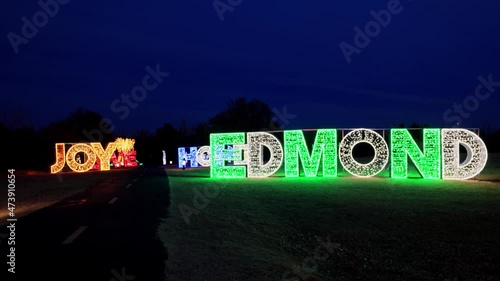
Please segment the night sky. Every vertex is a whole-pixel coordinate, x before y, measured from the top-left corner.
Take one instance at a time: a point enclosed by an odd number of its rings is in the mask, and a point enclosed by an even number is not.
[[[399,123],[426,123],[435,127],[451,127],[456,122],[443,119],[444,112],[475,93],[480,75],[486,78],[491,74],[494,81],[500,81],[500,4],[496,1],[444,1],[402,0],[400,10],[369,44],[347,62],[339,46],[342,41],[354,46],[355,26],[362,28],[374,18],[369,11],[387,9],[388,0],[354,1],[302,1],[292,0],[262,1],[256,0],[228,1],[238,5],[224,13],[222,22],[212,1],[121,1],[111,4],[100,1],[70,1],[66,5],[59,4],[59,11],[25,44],[19,43],[17,55],[9,39],[10,31],[22,37],[23,16],[33,23],[33,14],[43,9],[34,1],[19,1],[7,0],[1,10],[1,39],[0,110],[9,113],[21,110],[28,112],[27,120],[38,128],[63,118],[79,107],[95,110],[111,120],[119,131],[130,132],[142,127],[151,131],[168,121],[177,126],[183,118],[191,125],[204,121],[224,109],[229,99],[239,97],[256,98],[281,111],[285,105],[289,113],[296,115],[284,128],[349,127],[393,127]],[[147,65],[154,69],[159,64],[160,71],[171,73],[123,119],[110,105],[123,93],[129,94],[134,87],[142,84]],[[486,99],[481,101],[468,118],[462,118],[461,127],[500,126],[498,109],[500,104],[500,87]]]

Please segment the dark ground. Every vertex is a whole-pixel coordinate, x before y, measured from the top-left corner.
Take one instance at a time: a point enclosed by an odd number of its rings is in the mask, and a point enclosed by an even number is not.
[[[15,280],[113,280],[150,280],[164,280],[164,262],[167,258],[167,254],[162,244],[157,238],[157,229],[160,218],[166,215],[169,204],[169,183],[164,171],[156,169],[136,169],[117,177],[113,177],[90,188],[86,192],[79,194],[19,219],[16,224],[16,274],[7,274]],[[7,245],[4,240],[0,245],[2,256],[2,276],[7,269],[6,261]],[[62,243],[83,225],[88,227],[70,244]],[[114,197],[119,198],[112,204],[108,204]],[[128,277],[124,277],[122,269]],[[130,188],[125,187],[131,183]]]

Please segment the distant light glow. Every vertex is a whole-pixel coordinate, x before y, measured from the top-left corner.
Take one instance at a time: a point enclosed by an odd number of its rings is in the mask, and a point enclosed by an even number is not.
[[[345,170],[351,174],[358,177],[369,177],[374,176],[381,172],[388,163],[389,155],[389,151],[387,143],[379,134],[372,130],[366,129],[357,129],[348,133],[342,140],[340,144],[339,154],[340,160]],[[363,164],[356,161],[353,156],[353,148],[360,143],[367,143],[371,145],[375,151],[375,155],[371,162]]]

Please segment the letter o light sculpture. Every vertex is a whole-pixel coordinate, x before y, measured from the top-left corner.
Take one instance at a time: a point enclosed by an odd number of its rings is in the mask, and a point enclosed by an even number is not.
[[[96,155],[93,150],[93,149],[90,145],[82,143],[73,145],[67,152],[66,164],[75,172],[87,172],[92,168],[95,163],[97,159]],[[76,154],[82,152],[88,157],[84,163],[79,163],[75,161]]]
[[[204,167],[206,167],[210,166],[211,162],[211,150],[210,146],[203,146],[199,148],[197,152],[196,159],[199,164]],[[207,160],[204,159],[202,155],[206,153],[207,153],[209,159]]]
[[[357,129],[348,133],[341,141],[339,151],[339,158],[345,170],[346,170],[351,174],[358,177],[371,177],[381,172],[387,164],[389,160],[389,149],[387,144],[383,137],[379,134],[372,130],[366,129]],[[364,164],[357,162],[352,155],[353,149],[358,143],[367,143],[371,145],[375,151],[375,155],[371,162]]]

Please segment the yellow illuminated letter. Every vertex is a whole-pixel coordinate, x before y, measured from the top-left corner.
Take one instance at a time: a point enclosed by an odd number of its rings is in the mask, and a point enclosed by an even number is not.
[[[73,171],[78,172],[85,172],[91,170],[94,165],[96,161],[96,155],[92,146],[83,143],[79,143],[73,145],[68,151],[66,157],[66,163]],[[77,159],[77,154],[82,152],[85,154],[84,159],[86,160],[80,160],[81,164]]]
[[[60,172],[64,168],[65,160],[65,147],[64,143],[57,143],[55,144],[56,158],[56,163],[51,166],[51,173],[54,174]]]
[[[92,146],[97,157],[100,161],[100,169],[101,171],[105,171],[110,170],[110,160],[113,154],[117,148],[117,143],[115,142],[110,142],[107,146],[105,151],[103,148],[101,144],[102,143],[91,143],[91,147]]]

